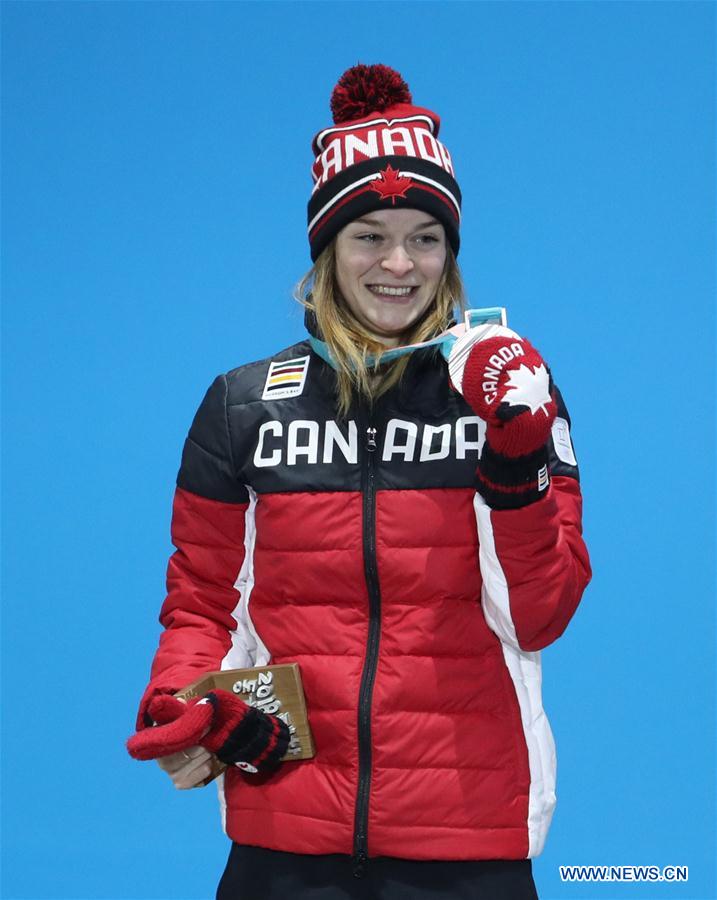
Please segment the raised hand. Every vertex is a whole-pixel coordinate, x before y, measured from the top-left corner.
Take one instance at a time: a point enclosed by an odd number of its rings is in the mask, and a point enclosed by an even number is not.
[[[454,346],[449,361],[449,370],[454,387],[461,392],[468,403],[486,423],[486,439],[477,471],[478,489],[488,504],[496,508],[516,508],[539,499],[549,486],[549,476],[547,464],[547,444],[557,410],[550,370],[539,353],[530,343],[508,328],[495,325],[485,325],[467,332]]]

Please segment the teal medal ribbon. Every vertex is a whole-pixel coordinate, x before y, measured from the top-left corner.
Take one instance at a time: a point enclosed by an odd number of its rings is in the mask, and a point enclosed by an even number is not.
[[[502,307],[488,307],[486,308],[469,309],[465,313],[464,322],[452,327],[430,340],[389,349],[382,354],[380,358],[381,363],[387,362],[418,350],[439,345],[442,356],[447,360],[456,341],[468,330],[484,324],[495,324],[506,326],[506,309]],[[336,364],[326,343],[310,334],[309,339],[312,349],[333,368],[337,368]],[[375,360],[374,356],[369,356],[366,360],[367,366],[372,366]]]

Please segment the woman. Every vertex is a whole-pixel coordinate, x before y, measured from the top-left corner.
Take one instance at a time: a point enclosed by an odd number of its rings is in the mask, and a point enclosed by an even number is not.
[[[508,328],[475,329],[455,348],[449,370],[434,347],[394,356],[386,351],[433,338],[448,328],[463,294],[455,257],[459,248],[460,193],[435,113],[415,106],[401,76],[384,66],[356,66],[342,76],[331,98],[335,124],[314,138],[314,191],[309,204],[309,238],[314,267],[300,287],[310,339],[215,379],[195,417],[183,454],[173,514],[174,555],[170,561],[161,641],[138,719],[138,729],[178,713],[161,713],[161,696],[177,691],[206,671],[285,662],[300,663],[317,757],[251,774],[230,765],[220,789],[227,833],[234,843],[218,895],[222,899],[260,897],[535,897],[529,859],[542,850],[554,804],[554,746],[540,700],[540,649],[562,634],[591,575],[580,527],[580,490],[565,408],[539,352]],[[281,756],[283,738],[269,716],[250,753],[228,753],[227,735],[250,732],[242,713],[212,696],[192,745],[167,744],[160,764],[180,789],[200,783],[208,773],[209,749],[259,769]]]

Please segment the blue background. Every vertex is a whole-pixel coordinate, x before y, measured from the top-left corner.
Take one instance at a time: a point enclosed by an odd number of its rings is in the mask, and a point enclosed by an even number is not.
[[[210,898],[229,848],[220,830],[214,789],[178,793],[155,765],[132,762],[123,751],[158,636],[173,483],[184,435],[204,391],[216,374],[301,339],[302,317],[291,288],[309,264],[304,228],[313,132],[329,124],[328,97],[338,75],[356,61],[388,63],[403,72],[417,102],[440,112],[464,197],[461,261],[472,305],[506,305],[510,323],[538,346],[550,363],[571,410],[585,496],[585,528],[596,575],[567,634],[544,654],[545,698],[559,753],[559,803],[546,850],[533,867],[542,898],[717,898],[715,875],[715,685],[713,463],[714,139],[715,5],[706,3],[3,3],[4,456],[4,890],[7,898]],[[688,884],[560,884],[558,864],[688,864]]]

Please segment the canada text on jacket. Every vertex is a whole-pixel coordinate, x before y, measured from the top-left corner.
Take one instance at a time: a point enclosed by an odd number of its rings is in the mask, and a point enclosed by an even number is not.
[[[322,422],[305,419],[298,419],[286,423],[276,420],[267,421],[260,426],[252,461],[257,468],[285,465],[296,465],[298,460],[310,464],[332,464],[336,455],[350,464],[357,464],[359,435],[356,420],[350,420],[342,427],[335,421],[329,420]],[[485,422],[477,416],[465,416],[444,424],[434,425],[393,418],[388,421],[380,448],[382,461],[428,462],[447,458],[452,455],[455,459],[479,458],[485,435]]]

